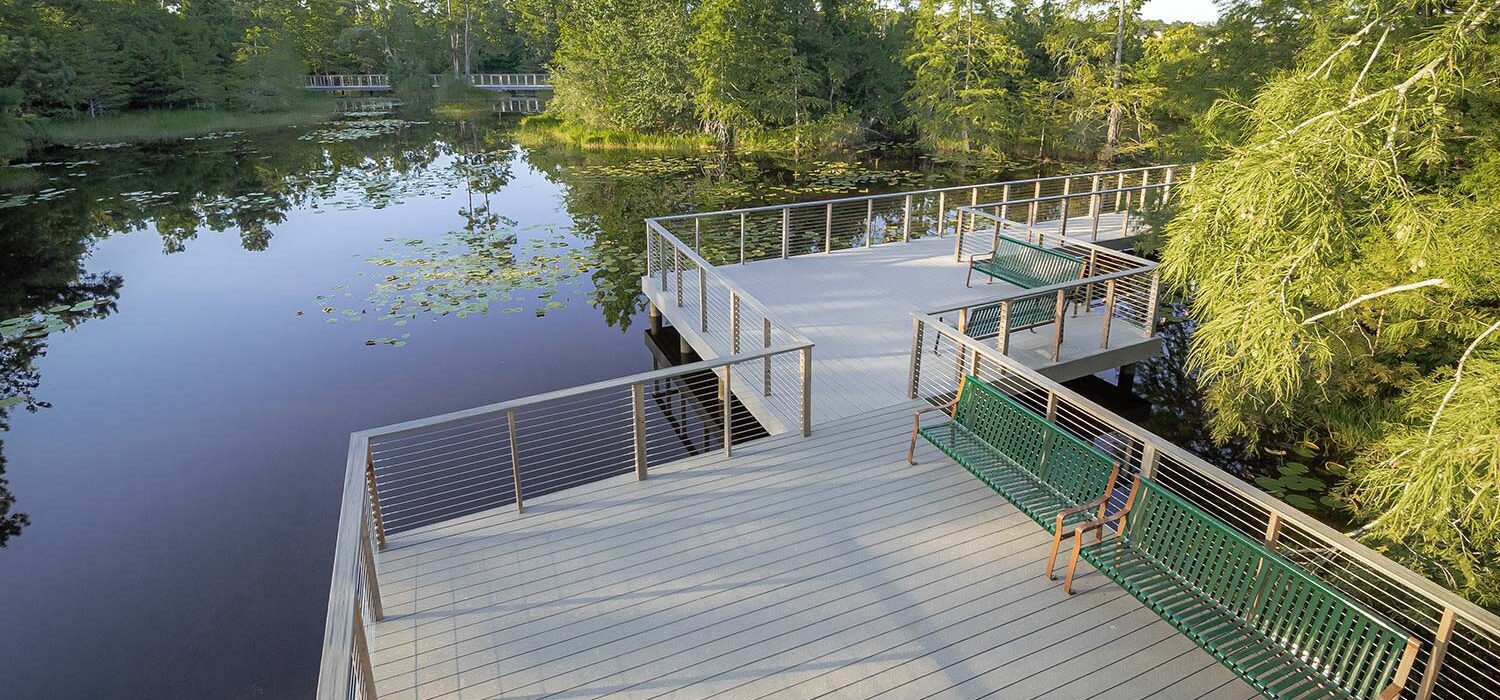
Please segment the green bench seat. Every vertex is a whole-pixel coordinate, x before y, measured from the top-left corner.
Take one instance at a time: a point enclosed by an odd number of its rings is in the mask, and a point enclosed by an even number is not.
[[[1119,465],[1103,452],[1067,432],[974,375],[962,378],[957,397],[946,406],[926,408],[916,413],[907,460],[914,465],[917,437],[925,438],[1054,535],[1053,553],[1070,526],[1103,516]],[[923,426],[921,414],[936,411],[949,411],[950,421]]]
[[[1417,639],[1250,537],[1244,535],[1150,479],[1138,477],[1125,508],[1117,514],[1075,527],[1074,548],[1064,587],[1069,594],[1079,559],[1086,560],[1268,698],[1314,698],[1385,699],[1398,697],[1420,646]],[[1103,537],[1106,524],[1117,523],[1113,536]],[[1085,542],[1088,531],[1098,531],[1094,542]]]
[[[997,278],[1025,288],[1048,286],[1082,278],[1085,267],[1084,259],[1005,236],[997,236],[995,247],[990,256],[971,258],[965,286],[971,286],[973,274],[976,270],[992,279]]]

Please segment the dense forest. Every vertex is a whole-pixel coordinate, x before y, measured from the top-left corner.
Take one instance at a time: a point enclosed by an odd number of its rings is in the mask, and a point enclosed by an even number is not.
[[[874,0],[384,0],[0,0],[0,155],[15,157],[26,147],[27,125],[46,119],[75,119],[133,110],[202,108],[262,111],[286,110],[297,99],[303,73],[391,73],[394,82],[426,90],[427,75],[550,69],[558,89],[552,111],[568,123],[589,129],[709,134],[728,146],[738,137],[820,145],[911,139],[934,151],[986,154],[1017,161],[1180,157],[1194,153],[1202,141],[1197,122],[1216,98],[1244,98],[1328,26],[1307,20],[1314,8],[1283,0],[1227,3],[1215,26],[1151,22],[1140,19],[1141,2],[982,1],[885,3]]]

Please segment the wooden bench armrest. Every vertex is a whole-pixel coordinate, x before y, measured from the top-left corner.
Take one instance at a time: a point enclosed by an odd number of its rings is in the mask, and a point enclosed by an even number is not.
[[[914,414],[913,419],[913,428],[907,457],[909,464],[915,464],[914,457],[916,442],[919,435],[920,425],[920,416],[925,413],[940,411],[952,411],[959,401],[958,396],[953,400],[940,406],[932,406],[917,410]]]
[[[1124,509],[1112,515],[1086,522],[1075,527],[1074,532],[1075,536],[1080,536],[1086,532],[1101,528],[1110,523],[1119,521],[1125,518],[1128,513],[1128,509]]]
[[[1400,697],[1408,678],[1416,657],[1422,644],[1417,637],[1410,637],[1396,671],[1395,676],[1391,684],[1381,691],[1378,700],[1395,700]]]

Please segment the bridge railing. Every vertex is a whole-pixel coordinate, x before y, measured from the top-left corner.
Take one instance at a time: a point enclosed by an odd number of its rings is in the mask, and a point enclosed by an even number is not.
[[[548,87],[548,75],[544,73],[519,73],[517,74],[474,74],[467,76],[468,83],[475,87]]]
[[[1135,474],[1147,474],[1247,535],[1261,539],[1300,566],[1396,622],[1424,641],[1420,655],[1402,698],[1457,700],[1495,697],[1495,679],[1500,677],[1500,617],[1488,612],[1229,473],[1049,379],[987,343],[972,338],[935,316],[923,314],[915,316],[909,385],[909,396],[938,406],[954,398],[963,375],[976,375],[1014,397],[1063,429],[1113,455],[1123,466],[1110,506],[1115,511],[1123,505]]]
[[[311,89],[347,90],[390,89],[389,76],[385,74],[329,74],[325,75],[306,75],[306,88]]]
[[[1110,348],[1111,331],[1126,325],[1140,330],[1146,336],[1154,335],[1160,288],[1156,262],[1063,235],[1063,231],[1034,228],[1028,232],[1006,229],[1006,234],[1084,260],[1083,275],[1078,279],[1034,288],[1008,292],[954,306],[931,309],[928,313],[955,326],[978,340],[992,339],[1000,354],[1009,354],[1012,334],[1050,327],[1052,338],[1050,361],[1064,361],[1063,346],[1068,323],[1098,323],[1099,351]],[[974,255],[990,255],[999,243],[993,232],[1001,221],[982,207],[962,207],[960,219],[970,231],[977,227],[984,235],[968,235],[969,240],[985,239],[985,248]],[[975,284],[983,284],[986,277],[975,271]]]
[[[653,466],[716,451],[729,455],[735,445],[767,434],[747,404],[761,399],[757,392],[741,393],[733,387],[749,378],[761,379],[801,408],[804,434],[811,426],[811,342],[793,342],[686,365],[647,372],[355,433],[350,437],[317,699],[374,698],[375,677],[366,640],[366,624],[383,618],[377,570],[378,559],[392,537],[406,533],[425,542],[473,531],[473,519],[496,508],[514,506],[519,514],[530,499],[628,474],[644,480]],[[453,549],[478,546],[454,538]]]
[[[960,208],[1027,197],[1037,202],[1037,212],[1042,216],[1058,207],[1045,197],[1065,195],[1072,201],[1090,189],[1118,191],[1121,212],[1130,208],[1125,196],[1128,188],[1175,181],[1179,166],[1171,165],[918,190],[660,217],[651,220],[681,240],[696,240],[695,249],[713,265],[742,264],[759,260],[785,258],[936,237],[954,236],[956,260],[988,248],[987,242],[960,235]],[[1103,196],[1111,208],[1115,205],[1109,196]]]

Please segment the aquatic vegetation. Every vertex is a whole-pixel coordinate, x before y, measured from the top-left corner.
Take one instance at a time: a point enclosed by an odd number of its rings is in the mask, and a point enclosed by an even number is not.
[[[562,291],[565,287],[578,285],[597,265],[590,251],[576,246],[572,239],[551,226],[534,225],[520,228],[466,230],[448,232],[434,240],[419,238],[392,238],[365,262],[387,270],[359,275],[378,277],[359,308],[340,308],[334,305],[339,299],[353,296],[346,285],[338,285],[316,298],[327,323],[356,322],[368,316],[402,327],[423,316],[464,318],[487,314],[495,307],[510,315],[530,310],[536,318],[566,307],[572,296]],[[409,333],[396,338],[380,337],[367,340],[366,345],[405,346]],[[519,242],[519,232],[540,230],[550,235]],[[584,298],[593,302],[592,290],[584,290]]]
[[[300,140],[315,141],[322,143],[335,143],[374,138],[390,135],[412,126],[428,124],[424,121],[411,121],[400,119],[387,118],[383,119],[371,119],[345,120],[333,122],[331,126],[313,130],[299,137]]]

